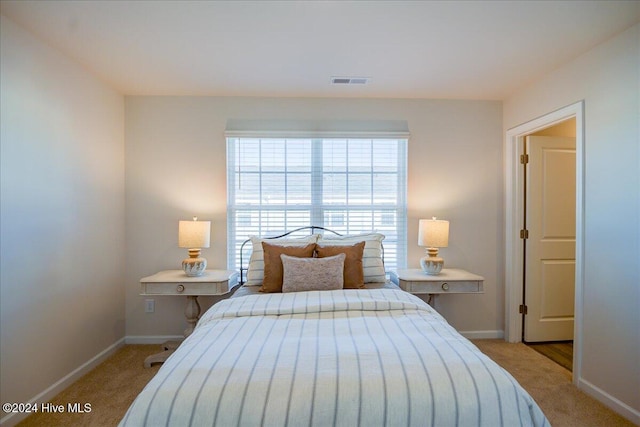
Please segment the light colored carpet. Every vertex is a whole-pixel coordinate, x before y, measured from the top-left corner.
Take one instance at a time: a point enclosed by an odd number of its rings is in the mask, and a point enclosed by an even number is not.
[[[18,425],[22,427],[35,426],[55,427],[60,426],[116,426],[135,397],[158,370],[160,365],[155,365],[148,369],[143,368],[143,361],[147,356],[158,352],[160,345],[126,345],[107,360],[54,398],[50,403],[66,405],[70,403],[91,403],[91,412],[82,414],[63,413],[59,414],[34,414]],[[475,340],[474,344],[513,375],[538,403],[554,427],[572,426],[579,427],[621,427],[634,425],[590,397],[579,391],[571,384],[571,373],[523,344],[510,344],[500,340]]]
[[[599,402],[577,389],[572,383],[572,375],[570,371],[555,363],[543,355],[521,343],[515,344],[507,343],[501,340],[476,340],[472,342],[497,363],[513,375],[516,379],[529,393],[539,405],[547,417],[553,427],[632,427],[634,424],[615,413]]]
[[[17,426],[67,427],[72,426],[93,426],[97,427],[117,425],[134,399],[159,369],[161,365],[154,365],[148,369],[143,368],[143,361],[149,355],[157,353],[161,350],[160,345],[126,345],[120,349],[113,355],[51,400],[51,403],[66,405],[70,403],[91,404],[91,412],[82,414],[63,413],[47,414],[41,412],[30,416]]]

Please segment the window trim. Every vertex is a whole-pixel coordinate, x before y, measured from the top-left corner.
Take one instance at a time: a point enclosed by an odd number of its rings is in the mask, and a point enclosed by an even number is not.
[[[240,130],[226,130],[224,134],[225,138],[258,138],[267,139],[271,138],[298,139],[396,139],[409,140],[410,136],[410,132],[398,131],[375,131],[371,132],[365,131],[349,131],[345,132],[339,131],[298,131],[292,130],[262,131]]]

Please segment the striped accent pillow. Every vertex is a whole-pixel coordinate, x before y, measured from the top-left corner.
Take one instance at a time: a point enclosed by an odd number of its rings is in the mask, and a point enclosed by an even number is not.
[[[316,243],[319,237],[319,234],[315,234],[299,238],[287,238],[265,239],[254,236],[249,236],[252,243],[252,251],[248,268],[245,286],[258,286],[262,285],[264,277],[264,254],[262,244],[262,242],[266,242],[270,244],[281,246],[305,246],[311,243]]]
[[[386,236],[379,233],[366,233],[364,234],[341,236],[331,236],[321,235],[316,243],[322,246],[341,246],[352,245],[364,241],[365,243],[363,254],[363,261],[364,283],[377,283],[386,282],[386,275],[382,255],[382,242]]]

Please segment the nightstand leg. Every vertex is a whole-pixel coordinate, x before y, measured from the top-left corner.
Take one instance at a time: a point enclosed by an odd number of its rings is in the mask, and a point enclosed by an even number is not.
[[[188,324],[188,326],[184,333],[185,338],[189,336],[193,331],[196,325],[200,315],[201,309],[196,296],[187,296],[187,304],[185,310],[185,314]]]
[[[185,310],[185,315],[188,325],[184,332],[184,338],[188,337],[193,331],[201,313],[201,308],[197,299],[197,296],[187,296],[187,302]],[[147,357],[144,362],[144,367],[148,368],[155,363],[164,363],[167,359],[175,350],[180,345],[180,341],[169,341],[164,344],[164,351],[160,353]]]
[[[185,315],[188,325],[184,332],[184,338],[188,337],[193,331],[201,313],[201,308],[197,299],[197,296],[187,296],[187,302],[185,310]],[[163,345],[164,351],[160,353],[147,357],[144,362],[144,367],[148,368],[155,363],[164,363],[167,359],[177,348],[180,344],[180,341],[168,341]]]
[[[160,353],[155,354],[147,357],[144,362],[144,368],[150,368],[152,364],[157,363],[164,363],[168,358],[172,354],[173,354],[178,347],[182,341],[167,341],[162,346],[164,350]]]

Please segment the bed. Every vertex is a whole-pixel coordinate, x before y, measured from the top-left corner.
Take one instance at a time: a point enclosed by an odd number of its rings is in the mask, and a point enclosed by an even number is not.
[[[433,308],[420,299],[384,281],[366,282],[380,273],[382,238],[375,232],[376,237],[363,245],[356,241],[366,235],[339,237],[330,242],[315,234],[292,243],[254,238],[252,256],[243,285],[233,297],[215,304],[201,318],[195,330],[166,362],[133,403],[119,425],[126,426],[298,426],[302,425],[333,426],[546,426],[548,422],[539,407],[517,381],[452,328]],[[294,253],[308,247],[314,241],[314,258],[325,258],[320,262],[281,253],[282,289],[266,292],[257,282],[265,283],[272,278],[270,245]],[[357,245],[363,260],[360,269],[365,281],[354,283],[346,276],[348,253],[319,257],[317,248],[331,246],[329,253]],[[326,289],[312,289],[333,281],[342,283]],[[339,264],[342,262],[342,281],[336,279],[338,268],[330,264]],[[326,270],[335,270],[332,277],[323,277]],[[264,250],[261,260],[259,252],[260,245]]]

